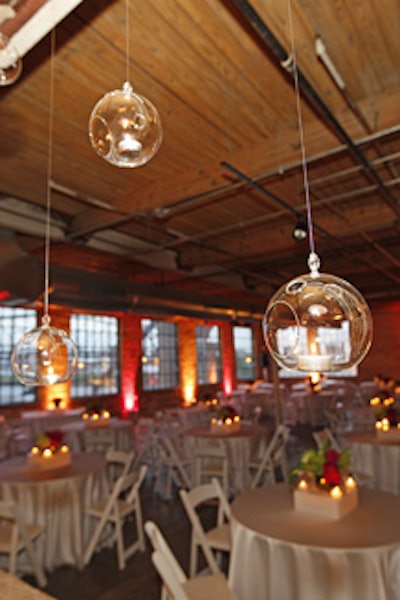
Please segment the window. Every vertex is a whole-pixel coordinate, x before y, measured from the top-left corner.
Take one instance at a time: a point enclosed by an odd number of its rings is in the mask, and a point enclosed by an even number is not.
[[[219,327],[215,325],[213,326],[196,326],[197,367],[197,374],[198,384],[214,384],[222,381],[222,372],[220,346]]]
[[[35,310],[6,307],[0,307],[0,405],[4,406],[25,403],[31,403],[35,401],[36,397],[35,388],[23,385],[18,381],[13,373],[10,360],[10,356],[14,346],[22,335],[38,326],[37,314]]]
[[[70,336],[78,347],[78,367],[73,377],[71,387],[71,396],[76,398],[90,396],[95,397],[119,393],[119,335],[118,318],[96,315],[72,314],[70,321]]]
[[[236,376],[238,380],[249,380],[255,378],[255,362],[254,355],[253,332],[251,327],[241,326],[233,326],[233,335],[236,366]]]
[[[141,323],[142,333],[142,382],[143,390],[154,390],[171,389],[178,385],[179,376],[177,334],[176,326],[174,323],[149,319],[142,319]]]

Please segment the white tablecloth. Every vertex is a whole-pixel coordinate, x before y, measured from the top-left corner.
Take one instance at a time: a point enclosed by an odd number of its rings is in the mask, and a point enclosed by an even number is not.
[[[28,469],[26,457],[18,457],[0,463],[0,492],[3,499],[12,499],[16,501],[22,516],[27,521],[45,525],[45,534],[38,539],[39,559],[46,570],[52,570],[59,565],[68,564],[83,568],[83,550],[89,534],[89,520],[84,524],[84,507],[105,492],[105,472],[106,462],[103,456],[93,454],[72,456],[72,464],[57,470],[39,471]]]
[[[229,582],[240,600],[400,600],[400,504],[396,496],[375,490],[361,489],[358,508],[341,520],[334,521],[293,510],[292,490],[285,484],[276,484],[246,492],[232,502],[232,534],[233,546],[231,552]]]
[[[29,426],[34,436],[47,430],[59,429],[60,427],[72,422],[79,422],[83,411],[82,407],[77,409],[62,410],[34,411],[26,411],[22,413],[21,418],[22,423]]]
[[[375,431],[362,431],[342,434],[343,442],[351,447],[352,461],[352,465],[356,471],[370,475],[372,479],[371,486],[385,491],[400,495],[400,442],[392,441],[388,442],[378,438]]]
[[[226,435],[211,431],[210,427],[197,427],[185,431],[184,435],[188,442],[188,454],[196,445],[209,444],[214,440],[218,440],[225,445],[228,457],[229,473],[232,494],[237,495],[250,487],[251,478],[248,467],[250,453],[256,452],[259,445],[261,452],[267,440],[267,429],[261,426],[241,424],[240,430],[232,434]]]

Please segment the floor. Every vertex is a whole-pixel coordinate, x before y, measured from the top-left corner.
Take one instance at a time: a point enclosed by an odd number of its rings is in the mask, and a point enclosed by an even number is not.
[[[60,600],[139,600],[158,600],[160,596],[160,580],[151,563],[149,542],[147,543],[146,552],[137,554],[130,558],[124,571],[118,571],[115,549],[105,549],[95,555],[88,566],[82,572],[73,567],[60,567],[48,575],[48,585],[43,590]],[[144,518],[154,520],[160,527],[185,571],[188,571],[190,528],[189,523],[177,495],[172,501],[165,501],[153,493],[154,481],[148,477],[142,487],[142,502]],[[291,466],[295,464],[304,448],[312,446],[311,431],[305,427],[297,427],[292,433],[289,449],[289,462]],[[34,579],[27,577],[27,581],[34,585]]]

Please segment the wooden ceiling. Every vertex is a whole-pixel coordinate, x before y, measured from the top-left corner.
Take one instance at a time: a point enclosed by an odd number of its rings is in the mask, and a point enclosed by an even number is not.
[[[163,305],[169,309],[259,317],[272,293],[293,276],[307,272],[308,241],[296,242],[291,235],[298,215],[305,215],[305,195],[295,89],[289,61],[292,55],[291,14],[316,248],[324,270],[351,281],[371,301],[400,296],[400,66],[400,3],[396,0],[290,0],[267,0],[129,0],[129,35],[126,26],[126,0],[82,1],[56,28],[56,51],[53,57],[54,103],[51,167],[53,302],[96,306],[102,303],[124,309]],[[23,56],[23,74],[15,84],[0,88],[1,145],[0,150],[0,239],[14,243],[14,252],[1,254],[8,268],[0,272],[0,287],[12,289],[10,273],[15,276],[14,259],[42,256],[49,157],[50,35],[46,36]],[[161,148],[149,163],[136,169],[121,169],[107,163],[94,152],[88,139],[88,120],[94,105],[106,92],[121,88],[127,73],[126,48],[129,44],[129,78],[135,91],[149,98],[158,109],[164,130]],[[319,37],[342,80],[341,89],[316,53],[315,42]],[[1,25],[0,29],[13,35],[13,18]],[[12,3],[17,13],[33,1]],[[25,269],[23,280],[33,277],[34,270]]]

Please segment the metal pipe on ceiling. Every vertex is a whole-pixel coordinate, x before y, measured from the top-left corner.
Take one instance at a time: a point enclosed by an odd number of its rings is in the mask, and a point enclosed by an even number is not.
[[[400,277],[397,276],[386,270],[379,267],[375,264],[362,258],[355,252],[347,248],[343,241],[336,236],[330,233],[314,221],[313,222],[314,229],[317,230],[325,236],[335,242],[339,247],[341,251],[352,258],[364,263],[367,266],[373,270],[380,272],[393,281],[398,284],[400,284]],[[223,161],[221,165],[229,170],[242,180],[250,185],[264,195],[278,202],[280,206],[286,207],[287,203],[269,192],[249,177],[244,174],[231,165]],[[294,210],[290,206],[291,212]]]
[[[348,148],[354,159],[361,165],[368,176],[377,186],[383,199],[398,217],[400,216],[400,209],[394,199],[385,187],[381,179],[373,168],[368,160],[360,150],[337,120],[315,89],[307,79],[298,66],[296,67],[298,78],[299,86],[301,90],[305,95],[310,105],[324,123],[328,125],[333,132]],[[255,34],[264,47],[268,49],[278,61],[283,73],[294,74],[283,66],[290,58],[290,56],[252,6],[247,0],[231,0],[238,10],[242,18]]]

